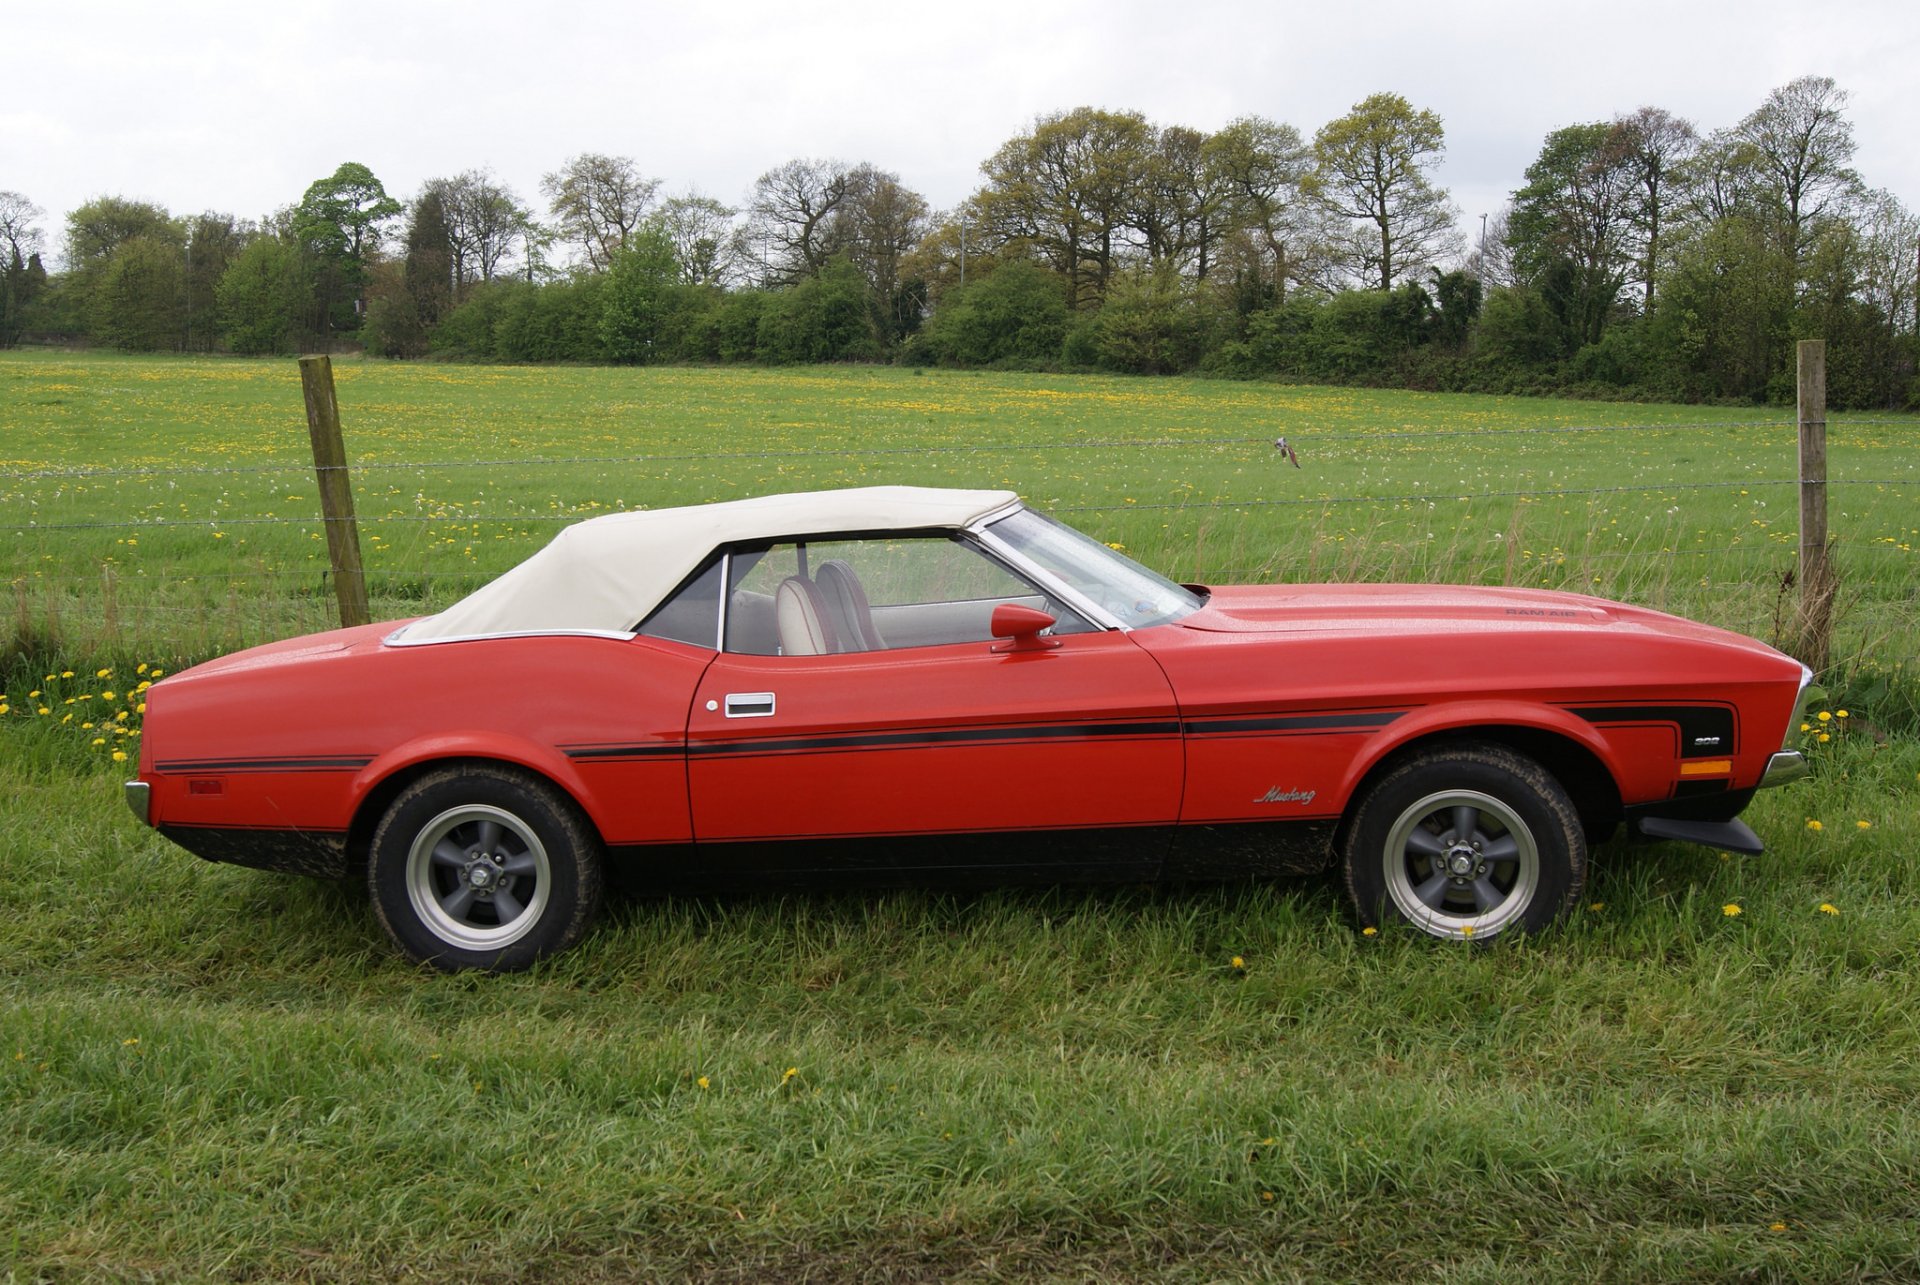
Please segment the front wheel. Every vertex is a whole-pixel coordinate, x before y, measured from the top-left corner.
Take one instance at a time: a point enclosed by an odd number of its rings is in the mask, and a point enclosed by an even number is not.
[[[1461,744],[1430,750],[1395,767],[1367,791],[1354,813],[1343,847],[1349,886],[1362,923],[1371,927],[1394,915],[1435,937],[1460,940],[1486,938],[1504,931],[1534,932],[1571,910],[1584,884],[1587,848],[1582,821],[1562,785],[1537,762],[1499,745]]]
[[[370,891],[377,914],[393,940],[411,957],[444,970],[514,971],[575,945],[584,933],[598,905],[601,882],[600,842],[572,802],[538,779],[499,765],[465,764],[435,770],[409,786],[395,799],[374,833],[369,866]]]

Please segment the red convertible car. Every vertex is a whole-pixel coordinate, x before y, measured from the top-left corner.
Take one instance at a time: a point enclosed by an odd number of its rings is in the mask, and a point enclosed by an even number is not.
[[[259,646],[179,673],[151,688],[132,809],[195,855],[277,871],[341,878],[364,870],[380,920],[405,952],[443,968],[515,969],[576,943],[595,913],[605,871],[616,862],[658,887],[773,883],[1177,879],[1313,871],[1342,863],[1361,923],[1402,920],[1435,937],[1462,939],[1543,928],[1576,904],[1591,842],[1625,822],[1643,835],[1759,852],[1760,841],[1736,818],[1755,791],[1806,771],[1785,740],[1809,676],[1801,664],[1753,640],[1656,612],[1564,593],[1415,585],[1179,586],[1001,492],[875,487],[612,515],[574,525],[521,565],[437,615]]]

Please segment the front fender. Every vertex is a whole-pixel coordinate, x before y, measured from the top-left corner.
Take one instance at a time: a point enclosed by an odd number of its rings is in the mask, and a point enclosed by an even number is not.
[[[1382,762],[1409,745],[1430,737],[1484,728],[1518,728],[1560,736],[1590,752],[1617,783],[1624,777],[1617,752],[1599,733],[1594,725],[1561,708],[1527,701],[1472,700],[1425,707],[1393,722],[1380,734],[1369,739],[1364,752],[1353,760],[1341,788],[1341,798],[1350,801],[1363,780]]]

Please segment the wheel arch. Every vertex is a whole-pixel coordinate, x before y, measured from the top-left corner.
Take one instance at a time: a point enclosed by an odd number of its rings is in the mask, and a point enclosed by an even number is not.
[[[1335,837],[1336,850],[1343,844],[1357,805],[1376,782],[1407,761],[1437,747],[1471,743],[1500,745],[1537,762],[1565,788],[1583,822],[1592,830],[1617,823],[1625,813],[1616,775],[1608,761],[1605,745],[1585,725],[1553,718],[1549,711],[1537,711],[1526,717],[1483,718],[1431,725],[1402,736],[1358,765],[1345,793],[1346,803]]]
[[[506,768],[555,790],[579,815],[592,832],[604,842],[604,834],[589,803],[590,794],[567,761],[530,743],[522,747],[496,738],[473,740],[439,738],[384,755],[363,770],[355,784],[358,799],[347,831],[346,854],[351,870],[365,871],[373,837],[379,823],[396,798],[421,777],[446,768],[467,765]]]

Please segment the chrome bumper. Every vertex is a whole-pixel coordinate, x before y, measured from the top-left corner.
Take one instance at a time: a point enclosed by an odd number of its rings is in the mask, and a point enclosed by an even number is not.
[[[1808,776],[1810,772],[1809,764],[1802,752],[1791,750],[1782,750],[1773,755],[1759,783],[1759,789],[1781,786]]]
[[[151,825],[149,806],[150,802],[150,785],[145,782],[136,780],[126,782],[123,788],[126,801],[130,809],[138,820],[144,825]]]

